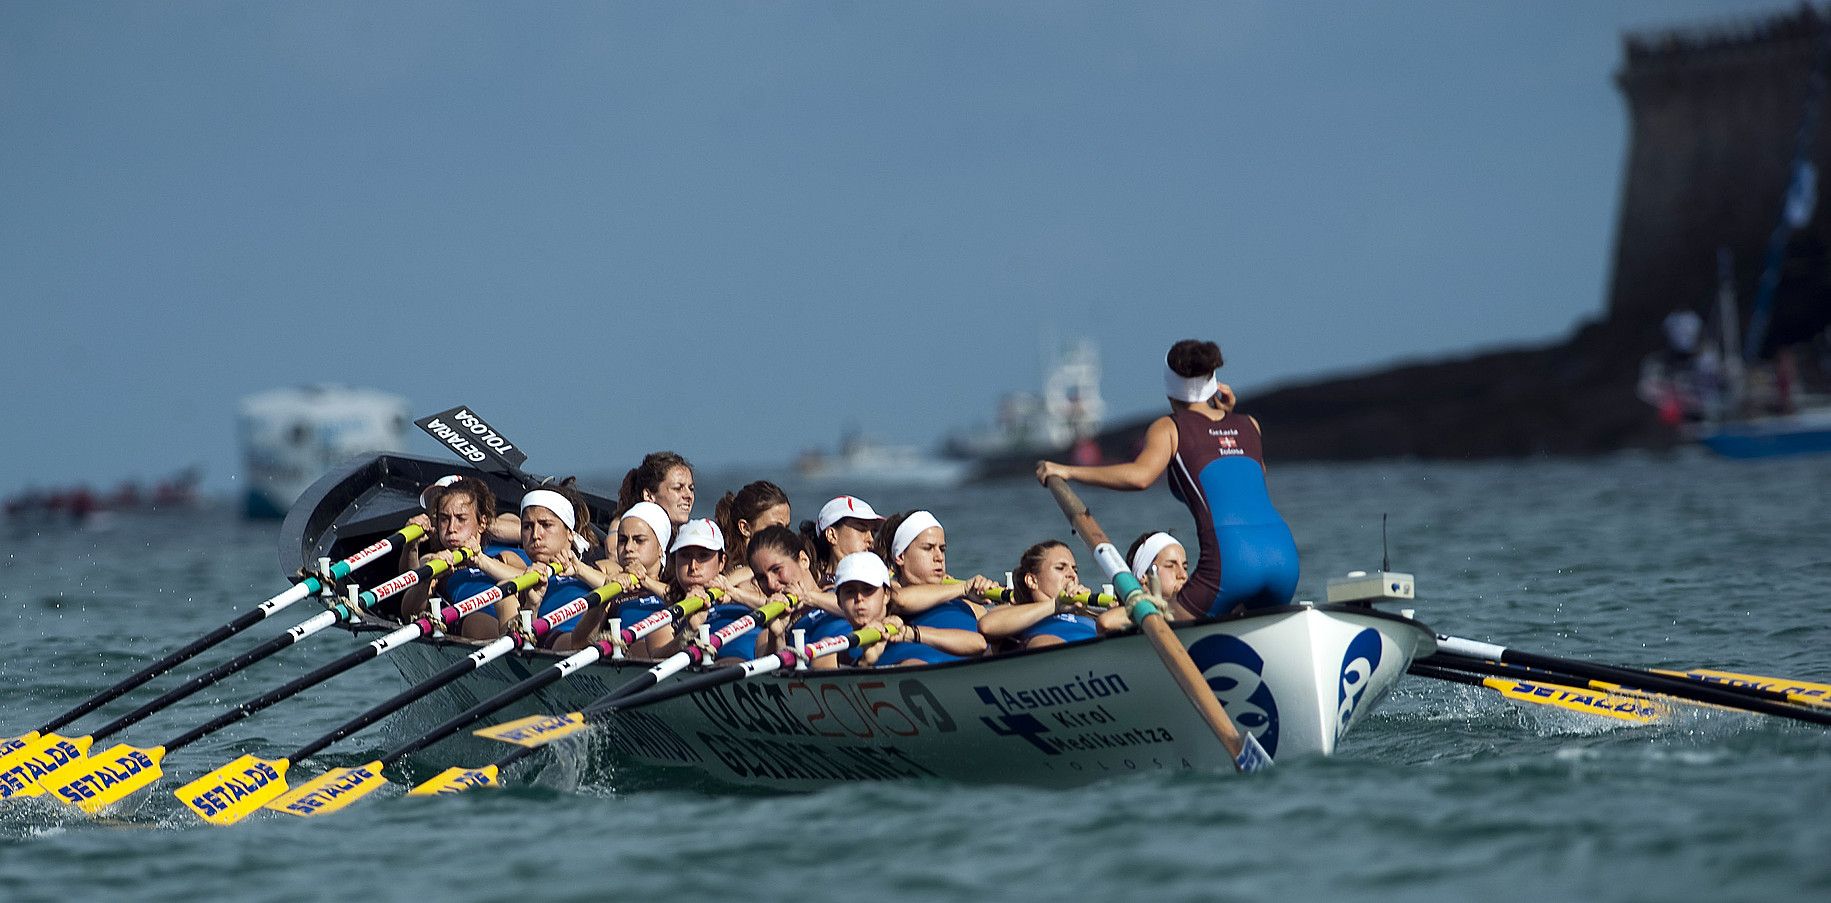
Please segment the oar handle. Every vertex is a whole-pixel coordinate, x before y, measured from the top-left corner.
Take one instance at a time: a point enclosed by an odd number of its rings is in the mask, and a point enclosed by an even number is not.
[[[1122,595],[1134,621],[1152,645],[1169,674],[1224,748],[1239,771],[1253,770],[1271,763],[1255,741],[1250,742],[1242,734],[1216,698],[1202,674],[1164,619],[1155,601],[1148,596],[1084,504],[1063,479],[1051,476],[1045,483],[1076,532],[1089,544],[1091,552]]]

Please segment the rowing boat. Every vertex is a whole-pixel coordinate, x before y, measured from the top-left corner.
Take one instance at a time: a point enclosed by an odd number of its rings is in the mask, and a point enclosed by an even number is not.
[[[1231,770],[1230,758],[1180,691],[1145,638],[1136,633],[965,661],[897,668],[781,672],[671,699],[610,718],[591,754],[619,762],[687,769],[723,782],[789,790],[813,789],[836,781],[934,777],[967,781],[1070,785],[1117,773],[1152,770]],[[1365,606],[1300,603],[1230,617],[1177,622],[1174,632],[1234,720],[1276,758],[1332,754],[1417,659],[1435,651],[1434,633],[1417,620]],[[503,498],[517,498],[522,488],[506,478],[407,454],[376,454],[351,462],[310,487],[288,515],[279,542],[285,572],[369,544],[418,512],[419,489],[450,472],[482,477]],[[653,664],[607,657],[505,711],[501,717],[580,710]],[[441,718],[509,686],[559,658],[555,653],[535,652],[488,667],[426,700]],[[419,682],[475,650],[476,645],[448,636],[416,641],[391,656],[408,682]],[[611,501],[586,494],[595,512],[609,512]],[[367,617],[363,629],[385,630],[389,623]]]

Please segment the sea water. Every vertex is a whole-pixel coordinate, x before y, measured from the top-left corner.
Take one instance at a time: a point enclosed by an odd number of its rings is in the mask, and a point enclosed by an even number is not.
[[[404,686],[387,662],[373,662],[168,757],[166,782],[105,819],[85,818],[41,800],[0,804],[0,897],[8,901],[89,899],[196,900],[815,899],[1272,899],[1543,900],[1831,899],[1831,730],[1760,716],[1690,707],[1669,722],[1644,727],[1506,701],[1490,691],[1408,677],[1332,758],[1289,758],[1259,777],[1198,773],[1124,775],[1067,790],[929,782],[846,784],[794,796],[745,791],[575,755],[511,776],[511,789],[423,799],[384,795],[315,821],[264,813],[230,829],[200,825],[167,791],[244,752],[279,756]],[[1552,654],[1640,666],[1707,666],[1831,682],[1831,458],[1738,463],[1688,454],[1470,464],[1273,465],[1271,489],[1303,552],[1302,598],[1321,598],[1328,577],[1381,564],[1383,514],[1392,568],[1418,575],[1417,616],[1441,632]],[[91,531],[18,527],[0,533],[0,733],[25,731],[287,585],[278,566],[277,527],[200,512],[118,520]],[[948,525],[950,570],[1002,577],[1029,541],[1070,537],[1048,494],[1029,482],[956,490],[856,489],[881,510],[929,507]],[[353,647],[351,636],[333,630],[128,729],[118,740],[153,745]],[[1192,535],[1186,513],[1161,487],[1142,494],[1082,493],[1120,546],[1150,527]],[[85,729],[306,616],[304,604],[80,722]],[[365,761],[401,735],[387,723],[335,746],[302,772]],[[798,517],[809,516],[832,488],[789,486]],[[420,778],[465,756],[435,748],[409,764]]]

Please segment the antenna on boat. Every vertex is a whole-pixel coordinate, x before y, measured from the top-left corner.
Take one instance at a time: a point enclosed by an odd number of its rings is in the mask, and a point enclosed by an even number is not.
[[[1381,571],[1391,571],[1390,563],[1387,530],[1387,523],[1388,513],[1382,512],[1382,562]]]

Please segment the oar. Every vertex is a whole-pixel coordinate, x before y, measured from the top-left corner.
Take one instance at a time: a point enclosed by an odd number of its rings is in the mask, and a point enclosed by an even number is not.
[[[1782,694],[1791,702],[1819,707],[1831,707],[1831,684],[1711,669],[1694,668],[1685,670],[1650,669],[1654,674],[1682,678],[1720,686],[1754,688]]]
[[[1215,736],[1224,746],[1238,771],[1245,772],[1258,770],[1272,765],[1270,756],[1250,733],[1241,732],[1224,709],[1162,615],[1158,601],[1151,598],[1131,573],[1120,552],[1111,544],[1103,530],[1068,484],[1058,477],[1051,477],[1046,483],[1065,515],[1090,548],[1094,556],[1118,590],[1134,621],[1151,643],[1165,667]]]
[[[1831,725],[1831,714],[1813,709],[1804,696],[1796,702],[1794,695],[1751,687],[1663,676],[1650,671],[1599,664],[1515,650],[1492,644],[1440,635],[1437,639],[1438,653],[1423,660],[1429,664],[1446,663],[1468,670],[1466,663],[1488,660],[1603,681],[1632,689],[1823,725]]]
[[[0,768],[8,768],[16,761],[15,752],[21,758],[35,755],[63,740],[52,732],[163,674],[182,663],[274,614],[340,580],[359,568],[394,552],[424,535],[424,529],[417,525],[410,525],[336,563],[324,575],[307,575],[301,582],[128,677],[25,735],[0,741]]]
[[[369,763],[352,768],[334,768],[267,803],[267,808],[302,817],[312,817],[336,812],[387,784],[383,769],[409,755],[461,731],[482,718],[533,693],[612,653],[618,645],[625,646],[676,620],[695,613],[725,594],[719,589],[689,597],[621,631],[616,642],[602,639],[480,702],[421,735],[399,745]]]
[[[162,776],[161,762],[166,755],[315,685],[434,632],[434,619],[427,615],[305,675],[235,707],[208,722],[155,747],[143,748],[120,744],[103,753],[58,769],[40,781],[57,799],[93,814],[156,781]],[[443,623],[456,623],[466,615],[545,580],[546,576],[532,569],[440,611],[438,618]]]
[[[17,759],[0,770],[0,799],[36,796],[45,790],[40,780],[84,757],[95,741],[111,736],[161,710],[335,624],[350,619],[352,608],[341,602],[201,675],[195,677],[89,734],[58,738],[59,742],[35,755]],[[360,595],[356,601],[355,610],[371,609],[376,603],[420,582],[436,579],[454,566],[441,559],[431,559],[426,563]],[[454,556],[454,563],[463,561],[468,552]]]
[[[865,647],[885,640],[886,636],[875,628],[868,628],[842,636],[830,637],[807,645],[798,655],[794,649],[784,649],[772,654],[688,677],[672,684],[613,699],[607,695],[578,713],[573,713],[580,727],[603,720],[615,712],[626,711],[755,676],[793,667],[800,660],[811,662],[827,655]],[[500,786],[500,777],[504,769],[565,733],[544,735],[529,733],[510,741],[521,745],[495,762],[482,768],[452,767],[410,790],[409,796],[448,794],[484,786]],[[897,632],[893,627],[888,633],[893,637]]]
[[[1495,690],[1508,699],[1529,703],[1556,707],[1636,723],[1648,723],[1663,717],[1667,712],[1665,707],[1643,696],[1611,692],[1596,687],[1589,691],[1559,685],[1562,681],[1520,679],[1467,673],[1422,663],[1414,663],[1409,670],[1412,675]]]
[[[774,621],[799,601],[790,595],[786,601],[769,602],[746,616],[737,619],[709,634],[707,648],[692,646],[673,655],[595,701],[594,706],[651,688],[687,667],[715,661],[724,644],[746,632]],[[525,738],[541,738],[536,746],[585,727],[582,713],[574,712],[559,716],[538,714],[490,726],[473,732],[478,736],[514,743],[523,743]]]
[[[1119,604],[1120,600],[1115,594],[1095,593],[1089,589],[1081,592],[1071,594],[1063,591],[1056,599],[1057,603],[1072,603],[1084,606],[1106,608]],[[988,599],[999,602],[1008,601],[1013,592],[1005,587],[994,587],[985,593]]]
[[[379,704],[284,757],[264,760],[251,754],[239,757],[176,790],[175,795],[189,808],[210,824],[227,825],[241,821],[289,789],[285,777],[290,766],[369,726],[430,693],[478,669],[521,645],[522,639],[510,633],[500,637],[424,681]],[[543,635],[579,612],[570,603],[534,620],[536,635]],[[605,587],[621,592],[637,587],[638,579],[627,576]]]

